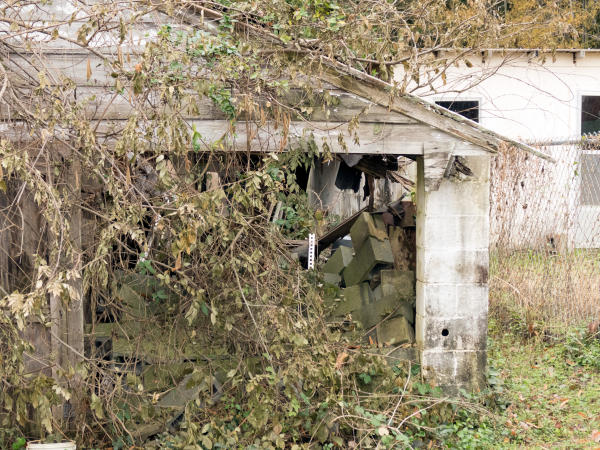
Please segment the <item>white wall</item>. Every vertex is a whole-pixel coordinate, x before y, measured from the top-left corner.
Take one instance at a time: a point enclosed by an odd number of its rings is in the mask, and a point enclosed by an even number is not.
[[[478,58],[471,58],[472,69],[463,64],[449,69],[445,86],[440,80],[433,86],[438,92],[427,89],[414,92],[430,101],[463,99],[468,100],[480,100],[480,123],[493,130],[513,138],[526,141],[555,139],[578,135],[580,127],[580,98],[582,94],[600,94],[600,52],[587,52],[582,56],[577,52],[575,63],[571,52],[541,55],[537,57],[522,53],[513,53],[506,55],[495,53],[484,62]],[[467,88],[466,92],[457,92]]]
[[[580,134],[581,95],[600,95],[600,52],[558,52],[553,55],[512,51],[506,54],[485,52],[484,58],[475,57],[470,59],[470,68],[463,63],[448,70],[446,84],[439,80],[432,89],[423,89],[412,92],[429,101],[478,100],[480,107],[480,124],[506,136],[530,143],[536,143],[577,138]],[[492,218],[492,243],[509,227],[510,243],[515,247],[539,247],[549,244],[550,238],[563,247],[600,247],[600,206],[580,205],[579,198],[578,150],[569,145],[541,148],[559,160],[557,166],[520,160],[522,174],[511,173],[510,180],[501,182],[502,191],[492,192],[492,212],[502,210],[506,216]]]

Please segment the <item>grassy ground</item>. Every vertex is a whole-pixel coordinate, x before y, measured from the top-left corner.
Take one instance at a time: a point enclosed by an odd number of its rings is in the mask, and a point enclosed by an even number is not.
[[[590,251],[579,250],[570,252],[554,254],[546,252],[521,251],[510,254],[492,253],[490,259],[490,303],[492,314],[496,313],[495,308],[507,305],[510,310],[518,311],[520,316],[529,321],[540,320],[546,323],[573,323],[593,317],[600,318],[600,254],[597,250]]]
[[[568,343],[561,339],[556,342],[546,342],[537,337],[525,343],[509,332],[493,339],[490,346],[490,364],[497,369],[504,384],[499,398],[506,403],[506,409],[501,414],[497,427],[498,447],[563,448],[580,448],[585,447],[600,448],[600,373],[596,367],[578,362],[577,351],[569,352]],[[584,345],[583,350],[593,352]]]
[[[597,252],[579,251],[566,254],[552,254],[524,252],[503,256],[493,255],[491,259],[489,364],[501,384],[497,397],[504,408],[497,409],[498,419],[493,425],[495,443],[488,446],[494,448],[600,448],[600,334],[591,339],[585,325],[600,317],[600,256]]]

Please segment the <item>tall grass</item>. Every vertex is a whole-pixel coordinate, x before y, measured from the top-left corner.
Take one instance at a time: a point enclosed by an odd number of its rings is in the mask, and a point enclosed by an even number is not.
[[[541,322],[545,325],[558,327],[584,324],[600,318],[600,252],[596,250],[578,250],[564,253],[517,251],[509,253],[493,252],[490,259],[490,311],[493,317],[503,320],[519,320],[531,327],[534,323]]]

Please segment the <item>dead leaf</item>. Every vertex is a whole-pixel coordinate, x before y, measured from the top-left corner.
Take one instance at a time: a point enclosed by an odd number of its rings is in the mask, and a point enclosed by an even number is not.
[[[600,443],[600,431],[598,430],[593,430],[590,437],[593,442]]]
[[[342,352],[337,356],[336,360],[335,369],[339,371],[348,357],[349,356],[348,353],[344,352]]]
[[[173,269],[175,271],[177,271],[181,269],[182,265],[182,259],[181,252],[179,252],[176,259],[175,265]]]
[[[142,71],[142,67],[140,63],[138,63],[137,65],[136,63],[135,70],[138,74],[139,73]]]

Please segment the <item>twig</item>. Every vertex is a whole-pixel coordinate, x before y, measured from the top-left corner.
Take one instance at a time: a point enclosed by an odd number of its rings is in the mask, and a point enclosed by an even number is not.
[[[239,289],[241,295],[245,305],[248,311],[252,321],[257,331],[259,338],[267,356],[271,361],[271,356],[269,351],[264,340],[257,323],[252,312],[248,302],[244,294],[243,289],[240,282],[238,274],[235,269],[234,272]]]

